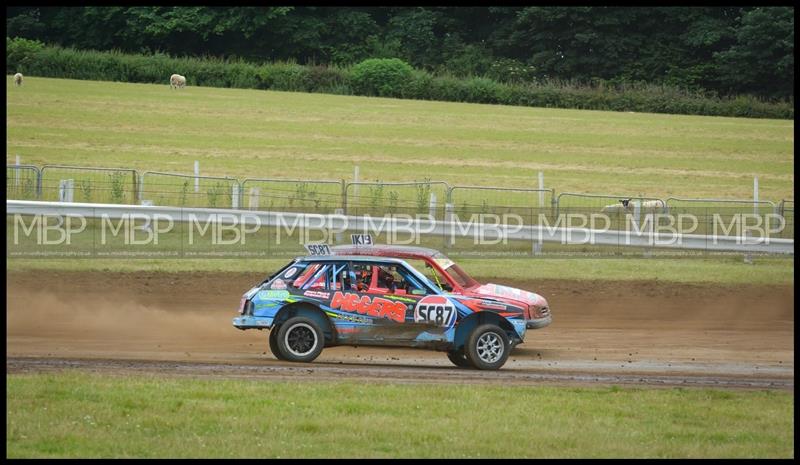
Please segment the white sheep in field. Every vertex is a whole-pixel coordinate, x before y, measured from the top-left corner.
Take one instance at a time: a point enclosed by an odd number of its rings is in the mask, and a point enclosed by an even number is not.
[[[15,85],[20,86],[23,84],[23,77],[22,73],[16,73],[13,77],[14,83]]]
[[[619,203],[607,205],[602,208],[600,212],[607,213],[632,213],[636,204],[638,204],[641,211],[645,213],[654,213],[662,211],[664,207],[662,200],[648,200],[640,202],[632,202],[631,199],[621,199]]]
[[[664,210],[664,203],[660,200],[649,200],[641,202],[640,209],[649,213],[655,213],[660,212]]]
[[[173,88],[184,88],[186,84],[186,79],[184,76],[177,74],[173,74],[170,78],[170,87]]]
[[[604,206],[601,210],[601,212],[606,213],[623,213],[627,211],[631,211],[633,206],[630,203],[630,199],[622,199],[617,203]]]

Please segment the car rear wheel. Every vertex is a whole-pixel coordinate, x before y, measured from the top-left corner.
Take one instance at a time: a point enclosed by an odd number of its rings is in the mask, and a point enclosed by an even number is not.
[[[467,358],[475,368],[486,370],[496,370],[503,366],[507,360],[511,349],[511,345],[505,331],[493,324],[484,324],[474,329],[468,338],[465,350]]]
[[[272,353],[278,360],[287,360],[280,351],[278,344],[278,338],[277,338],[280,326],[275,326],[270,330],[269,337],[269,346]]]
[[[282,324],[277,333],[277,342],[278,348],[285,360],[296,362],[310,362],[317,358],[324,348],[324,336],[323,332],[316,322],[308,318],[299,316],[291,318]]]
[[[471,368],[472,366],[471,362],[467,358],[465,354],[463,349],[461,350],[452,350],[447,352],[448,359],[454,364],[459,367],[466,368]]]

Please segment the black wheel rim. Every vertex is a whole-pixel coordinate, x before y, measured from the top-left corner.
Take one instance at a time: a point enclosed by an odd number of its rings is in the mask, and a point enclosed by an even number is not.
[[[293,354],[299,356],[305,355],[313,351],[317,344],[317,338],[313,329],[309,326],[303,323],[294,326],[287,331],[285,341],[287,349]]]

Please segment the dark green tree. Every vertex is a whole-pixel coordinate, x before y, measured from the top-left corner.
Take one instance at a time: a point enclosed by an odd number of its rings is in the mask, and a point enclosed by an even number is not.
[[[794,81],[794,60],[793,56],[794,38],[794,7],[763,7],[744,12],[739,26],[736,30],[736,42],[728,49],[715,54],[714,58],[719,68],[720,81],[726,93],[748,93],[759,94],[774,98],[779,98],[793,95]]]

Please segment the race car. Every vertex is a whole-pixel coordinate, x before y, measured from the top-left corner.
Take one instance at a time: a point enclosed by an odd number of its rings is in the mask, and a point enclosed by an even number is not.
[[[240,301],[239,316],[233,318],[233,326],[239,329],[270,329],[269,346],[274,356],[280,360],[299,362],[310,362],[316,359],[325,347],[340,345],[372,345],[399,346],[446,351],[450,361],[459,367],[472,367],[485,370],[497,370],[505,364],[513,347],[524,341],[531,306],[516,301],[485,296],[448,293],[403,259],[371,254],[336,255],[325,245],[323,255],[310,255],[296,258],[274,274],[245,293]]]
[[[330,247],[331,253],[338,255],[368,255],[399,258],[412,262],[420,270],[443,291],[452,294],[456,294],[479,298],[490,298],[527,308],[526,319],[526,329],[541,329],[552,323],[552,317],[547,300],[541,295],[528,291],[492,283],[482,284],[475,280],[460,267],[446,256],[437,250],[423,247],[390,245],[341,245]]]

